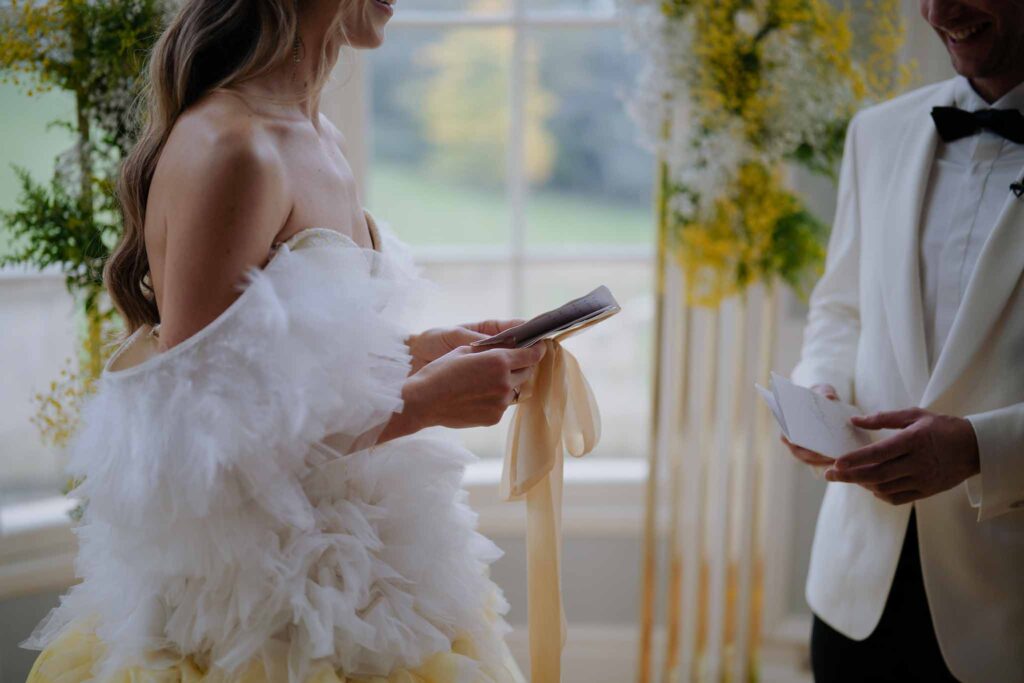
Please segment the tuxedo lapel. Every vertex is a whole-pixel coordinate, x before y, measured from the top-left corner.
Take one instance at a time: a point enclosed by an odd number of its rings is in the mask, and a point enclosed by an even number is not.
[[[1007,187],[1007,196],[1002,210],[992,232],[983,247],[966,289],[949,334],[937,361],[935,369],[920,404],[925,407],[937,401],[965,371],[999,318],[1024,271],[1024,197],[1017,198]]]
[[[893,160],[895,168],[883,214],[886,222],[883,238],[882,268],[883,298],[889,332],[901,376],[912,402],[918,402],[923,395],[929,379],[920,277],[919,252],[919,236],[923,201],[930,176],[938,137],[929,115],[931,107],[952,103],[953,87],[951,83],[941,89],[905,123],[900,146]]]

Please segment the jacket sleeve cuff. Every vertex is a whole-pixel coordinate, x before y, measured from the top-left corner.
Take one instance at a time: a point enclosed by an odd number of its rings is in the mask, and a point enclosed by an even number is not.
[[[980,473],[971,477],[965,482],[968,499],[972,506],[978,508],[978,521],[984,521],[1012,511],[1024,509],[1024,403],[967,417],[974,429],[978,445]]]
[[[969,478],[965,481],[966,489],[970,505],[974,508],[980,508],[982,503],[983,485],[981,472]]]

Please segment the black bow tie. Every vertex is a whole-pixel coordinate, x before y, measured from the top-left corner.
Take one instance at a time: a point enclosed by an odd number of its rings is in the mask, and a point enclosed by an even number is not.
[[[1018,144],[1024,144],[1024,116],[1017,109],[986,109],[970,112],[954,107],[933,107],[931,114],[939,135],[946,143],[976,134],[983,129],[988,130]]]

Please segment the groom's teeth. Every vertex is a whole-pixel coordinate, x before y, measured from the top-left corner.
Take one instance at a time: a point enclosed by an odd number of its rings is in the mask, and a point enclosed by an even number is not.
[[[955,41],[962,41],[978,32],[985,25],[979,24],[970,27],[954,30],[946,30],[947,35]]]

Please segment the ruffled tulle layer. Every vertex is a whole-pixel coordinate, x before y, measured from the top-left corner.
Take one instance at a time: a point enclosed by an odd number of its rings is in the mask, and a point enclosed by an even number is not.
[[[304,683],[448,683],[467,681],[474,683],[526,683],[507,649],[503,648],[499,660],[484,669],[478,665],[476,649],[470,641],[456,639],[449,651],[436,653],[416,668],[395,670],[387,677],[353,678],[337,671],[325,662],[316,663]],[[119,670],[103,683],[255,683],[278,683],[287,679],[284,645],[269,647],[262,657],[254,659],[232,677],[220,669],[202,666],[191,656],[161,668],[138,666]],[[85,683],[91,680],[93,667],[103,657],[105,648],[94,634],[81,631],[66,633],[39,655],[25,683]]]
[[[487,567],[501,552],[475,529],[475,516],[465,504],[460,478],[472,455],[447,436],[420,434],[366,449],[359,445],[402,407],[401,390],[410,366],[401,312],[413,305],[424,286],[394,243],[384,255],[366,250],[330,231],[312,231],[282,247],[264,271],[255,273],[241,297],[210,326],[172,350],[103,374],[70,452],[70,472],[86,480],[77,492],[89,500],[78,534],[77,574],[81,579],[23,646],[41,650],[83,626],[106,646],[90,660],[100,681],[149,662],[156,652],[201,653],[218,671],[237,672],[272,645],[286,644],[285,667],[289,683],[307,681],[314,662],[327,662],[331,669],[366,678],[419,669],[462,637],[471,639],[485,665],[501,652],[504,602],[487,576]],[[137,336],[117,359],[130,356],[144,340]],[[438,680],[476,681],[476,674]]]

